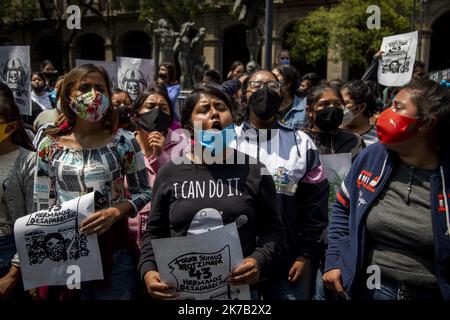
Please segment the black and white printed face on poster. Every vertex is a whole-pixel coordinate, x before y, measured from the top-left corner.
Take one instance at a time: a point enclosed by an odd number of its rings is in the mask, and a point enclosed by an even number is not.
[[[4,82],[13,92],[16,104],[19,106],[21,115],[31,115],[31,83],[30,60],[30,51],[29,46],[0,46],[0,81]]]
[[[122,57],[117,57],[117,65],[118,83],[118,87],[128,93],[133,101],[138,97],[140,93],[144,91],[152,82],[154,77],[154,60],[150,59],[146,59]]]
[[[111,83],[111,88],[116,88],[117,86],[117,63],[115,62],[104,61],[92,60],[76,59],[76,66],[79,66],[85,64],[93,64],[97,66],[101,67],[105,69],[110,79]]]
[[[227,277],[243,260],[242,250],[236,224],[232,223],[220,228],[199,234],[182,237],[152,240],[153,247],[160,276],[162,280],[169,284],[173,284],[180,299],[199,300],[250,300],[250,290],[248,285],[233,286],[228,284]]]
[[[378,68],[378,81],[381,85],[394,87],[406,85],[411,79],[415,62],[418,36],[418,31],[396,35],[383,38],[381,49],[384,52]]]
[[[99,279],[103,279],[103,273],[98,241],[96,234],[91,235],[81,234],[78,227],[82,221],[95,212],[95,191],[46,210],[39,211],[20,218],[16,222],[14,228],[15,241],[20,261],[24,290],[49,285],[64,285]],[[69,278],[78,271],[79,278]]]

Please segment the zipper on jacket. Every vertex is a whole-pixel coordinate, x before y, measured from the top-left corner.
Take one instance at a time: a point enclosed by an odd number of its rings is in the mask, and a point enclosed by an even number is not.
[[[259,131],[258,131],[256,136],[257,146],[257,160],[259,163],[259,156],[260,152],[259,143]]]

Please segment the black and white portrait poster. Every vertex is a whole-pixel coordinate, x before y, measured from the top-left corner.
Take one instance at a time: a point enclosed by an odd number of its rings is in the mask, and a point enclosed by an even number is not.
[[[236,225],[232,223],[220,228],[199,234],[182,237],[152,240],[152,244],[155,254],[158,270],[163,281],[174,285],[176,291],[179,295],[178,299],[201,300],[250,300],[250,290],[248,285],[231,286],[227,279],[229,275],[243,260],[242,250]]]
[[[95,192],[90,193],[55,206],[47,210],[42,210],[20,218],[15,222],[14,231],[16,245],[19,257],[24,287],[26,289],[50,285],[66,285],[74,267],[79,268],[79,282],[99,279],[103,279],[103,274],[97,234],[89,235],[80,233],[79,228],[81,222],[95,212]]]
[[[117,57],[118,81],[118,87],[123,90],[128,92],[132,100],[135,100],[139,95],[143,91],[152,83],[154,76],[154,59],[146,59],[123,57]]]
[[[79,66],[85,64],[92,64],[105,69],[110,79],[111,84],[111,88],[116,88],[117,86],[117,63],[115,62],[92,60],[76,59],[76,66]]]
[[[4,82],[13,92],[16,104],[19,106],[21,114],[26,115],[31,115],[31,82],[30,59],[30,50],[29,46],[0,46],[0,81]]]
[[[406,84],[411,80],[416,54],[418,39],[418,31],[396,35],[383,38],[381,49],[384,52],[378,68],[378,82],[385,86],[390,86],[394,87],[398,86],[402,86]]]

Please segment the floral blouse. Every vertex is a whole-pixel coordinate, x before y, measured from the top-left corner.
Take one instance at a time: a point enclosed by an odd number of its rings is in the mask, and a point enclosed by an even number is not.
[[[34,186],[34,202],[37,210],[41,210],[53,205],[61,203],[94,191],[100,191],[107,199],[109,206],[122,201],[128,201],[134,207],[134,215],[142,209],[151,199],[151,189],[148,181],[144,158],[139,145],[132,134],[120,128],[115,135],[113,141],[105,146],[97,149],[74,149],[62,146],[53,138],[49,136],[45,137],[39,144]],[[124,180],[127,179],[128,193],[125,197]]]

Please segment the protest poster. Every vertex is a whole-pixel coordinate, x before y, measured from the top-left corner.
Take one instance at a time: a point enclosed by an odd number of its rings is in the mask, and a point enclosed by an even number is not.
[[[236,225],[232,223],[220,228],[199,234],[182,237],[152,240],[153,247],[161,279],[167,283],[173,284],[176,291],[179,295],[179,299],[200,300],[250,300],[250,290],[248,285],[231,286],[228,282],[227,277],[243,260],[242,250]]]
[[[133,101],[138,97],[140,93],[144,90],[153,82],[154,74],[154,59],[146,59],[123,57],[117,57],[117,65],[118,83],[118,87],[128,93]]]
[[[329,214],[331,214],[333,205],[336,199],[336,195],[341,185],[349,171],[351,167],[351,153],[341,153],[337,154],[332,154],[320,155],[320,159],[325,169],[326,175],[330,186],[329,197],[328,202]]]
[[[47,210],[43,210],[27,215],[15,221],[14,232],[17,250],[19,256],[23,282],[25,290],[38,287],[52,285],[66,285],[74,265],[80,269],[80,282],[99,279],[103,279],[103,273],[97,235],[80,234],[79,226],[82,221],[95,212],[95,202],[100,193],[92,192],[82,196],[52,207]]]
[[[383,38],[381,49],[380,49],[383,53],[378,69],[378,81],[381,85],[395,87],[406,85],[411,79],[413,72],[418,39],[418,31],[408,33],[395,35]]]
[[[31,115],[31,80],[30,57],[30,46],[0,46],[0,81],[5,83],[12,91],[14,95],[15,101],[19,108],[22,115]]]
[[[101,67],[105,69],[110,79],[111,83],[111,88],[116,88],[117,86],[117,63],[115,62],[104,61],[94,60],[76,59],[76,66],[79,66],[85,64],[93,64],[97,66]]]

